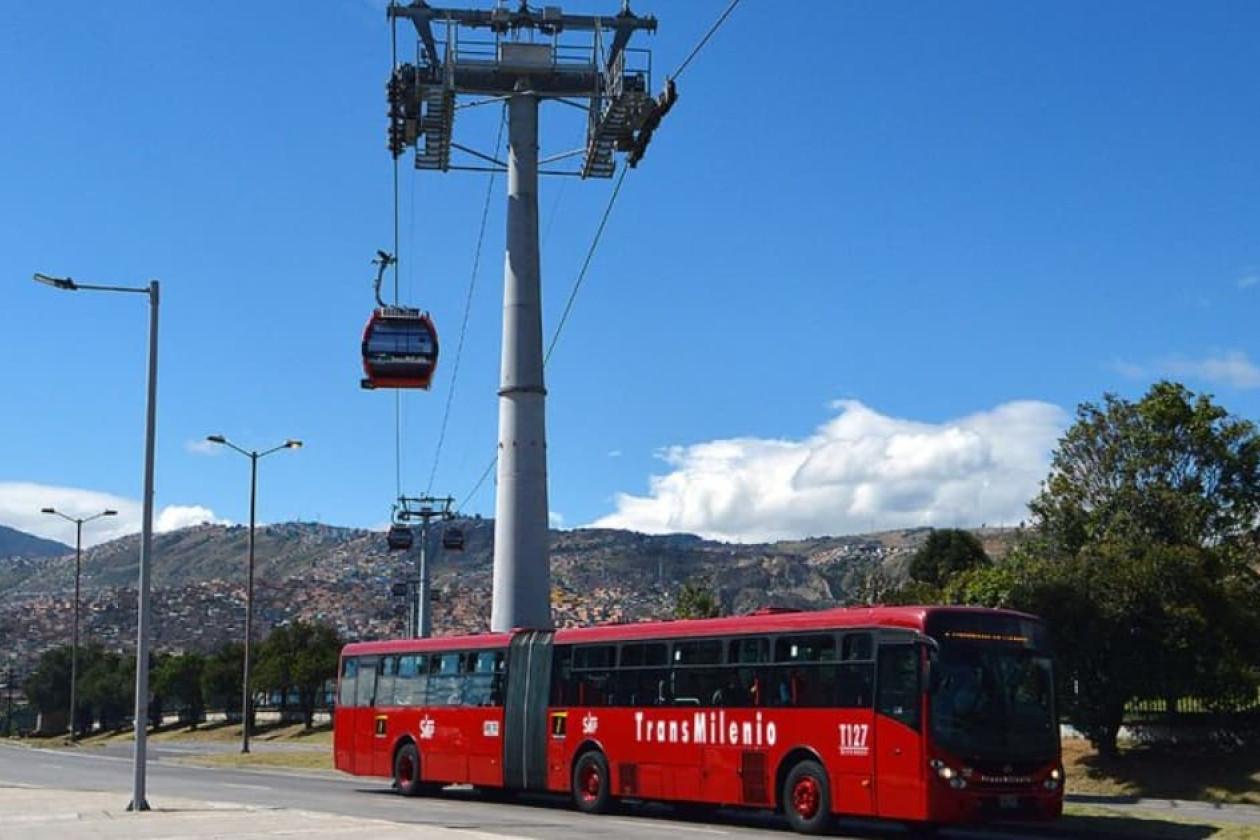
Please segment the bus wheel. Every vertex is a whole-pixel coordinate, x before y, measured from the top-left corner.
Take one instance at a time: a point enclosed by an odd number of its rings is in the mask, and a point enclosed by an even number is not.
[[[611,805],[610,782],[607,761],[601,752],[594,750],[581,755],[574,767],[572,782],[572,796],[576,808],[585,813],[603,813],[609,810]]]
[[[418,751],[414,743],[407,743],[400,748],[395,757],[394,764],[394,784],[399,793],[406,796],[416,796],[424,792],[427,786],[423,785],[420,780],[420,760]]]
[[[831,821],[831,809],[829,785],[825,770],[818,762],[807,760],[795,765],[786,778],[781,796],[784,812],[791,827],[800,833],[819,834],[827,830]]]

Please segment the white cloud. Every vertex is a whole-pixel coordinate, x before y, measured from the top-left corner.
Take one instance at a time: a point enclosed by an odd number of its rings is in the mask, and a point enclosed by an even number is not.
[[[1260,368],[1253,364],[1244,352],[1234,351],[1199,359],[1172,358],[1163,363],[1163,370],[1172,375],[1205,380],[1211,383],[1241,389],[1260,388]]]
[[[1194,359],[1178,356],[1167,357],[1147,365],[1136,364],[1121,360],[1115,360],[1109,365],[1112,369],[1129,378],[1138,379],[1152,378],[1160,376],[1205,381],[1212,384],[1241,389],[1260,388],[1260,368],[1250,360],[1246,353],[1239,351],[1229,351],[1217,355]]]
[[[90,546],[140,531],[142,522],[142,507],[139,501],[106,493],[76,488],[51,486],[28,482],[0,482],[0,523],[31,534],[73,545],[75,540],[75,525],[59,517],[40,513],[43,507],[52,507],[70,517],[88,517],[108,509],[117,510],[117,516],[104,517],[85,525],[83,529],[83,546]],[[155,512],[154,531],[163,532],[206,522],[229,524],[207,507],[172,505]]]
[[[621,457],[623,453],[620,449],[613,449],[615,450],[610,450],[607,454],[608,457],[613,458]]]
[[[1144,379],[1151,375],[1151,371],[1147,367],[1121,359],[1114,359],[1109,363],[1108,367],[1113,370],[1128,378],[1135,379]]]
[[[1237,284],[1238,288],[1244,290],[1255,286],[1260,283],[1260,274],[1248,274],[1238,279]]]
[[[207,456],[218,456],[224,451],[224,447],[203,438],[185,441],[185,450],[193,454]]]
[[[563,514],[555,511],[549,511],[548,516],[549,527],[555,529],[562,529],[564,526],[565,518]]]
[[[1034,401],[1009,402],[991,410],[936,425],[883,415],[854,400],[834,403],[839,413],[803,440],[736,438],[668,448],[658,454],[672,469],[665,475],[651,476],[648,496],[617,494],[615,511],[592,524],[597,527],[627,528],[651,533],[690,532],[729,541],[759,541],[904,527],[1015,523],[1027,517],[1026,506],[1048,471],[1049,455],[1069,419],[1058,406]]]
[[[162,508],[155,518],[154,527],[155,532],[167,532],[205,523],[222,524],[231,524],[226,520],[218,518],[211,509],[197,505],[172,505]]]

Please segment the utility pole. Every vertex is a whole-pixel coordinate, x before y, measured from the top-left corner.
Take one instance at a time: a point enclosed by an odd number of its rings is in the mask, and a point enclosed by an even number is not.
[[[551,627],[548,504],[537,186],[539,174],[610,178],[615,168],[614,151],[627,152],[631,166],[636,164],[661,117],[674,102],[672,84],[659,101],[650,96],[651,55],[626,47],[635,31],[656,31],[655,17],[633,15],[626,0],[616,16],[565,15],[559,7],[477,10],[440,9],[418,0],[408,5],[389,5],[386,16],[411,20],[418,33],[418,63],[395,66],[387,88],[390,108],[389,147],[395,158],[414,145],[416,169],[507,172],[508,195],[501,367],[491,630],[502,631],[517,627]],[[509,146],[507,161],[452,141],[457,94],[489,98],[462,103],[460,107],[507,102]],[[539,103],[546,98],[588,111],[586,147],[539,159]],[[580,155],[582,164],[576,170],[547,170],[539,167]],[[464,29],[490,31],[490,42],[463,33]],[[451,164],[452,149],[465,153],[471,162]]]
[[[397,518],[405,522],[420,520],[419,550],[416,556],[416,576],[414,585],[409,582],[408,589],[409,610],[408,635],[413,638],[428,638],[431,634],[431,590],[427,556],[429,524],[432,519],[449,520],[454,518],[453,506],[455,502],[453,497],[435,497],[426,495],[419,497],[400,497]],[[459,544],[462,549],[462,533]]]
[[[84,524],[99,518],[118,515],[116,510],[108,509],[89,517],[71,517],[51,507],[46,507],[41,510],[42,514],[56,515],[76,525],[75,572],[73,614],[72,653],[68,726],[69,738],[73,742],[76,738],[75,720],[77,704],[77,666],[79,642],[80,612],[80,591],[82,540],[82,529]]]
[[[13,705],[14,672],[12,662],[9,662],[7,669],[7,698],[6,727],[5,738],[11,737],[12,733]]]

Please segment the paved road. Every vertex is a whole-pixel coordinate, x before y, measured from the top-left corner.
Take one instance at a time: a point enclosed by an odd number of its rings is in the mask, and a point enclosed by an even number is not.
[[[176,763],[177,758],[188,753],[187,745],[151,744],[147,783],[150,804],[160,808],[164,797],[296,809],[352,817],[367,817],[405,825],[446,827],[476,832],[483,838],[536,838],[540,840],[588,840],[592,835],[615,840],[642,840],[670,835],[678,840],[716,838],[787,838],[792,836],[780,818],[764,812],[733,811],[705,812],[703,821],[688,819],[672,807],[657,804],[632,806],[617,815],[586,816],[568,809],[563,798],[521,797],[508,804],[489,801],[468,790],[451,789],[439,797],[408,799],[393,794],[384,780],[360,779],[333,772],[291,772],[205,768]],[[120,808],[131,797],[132,761],[116,751],[45,749],[0,745],[0,783],[66,789],[117,792]],[[1043,828],[1032,830],[963,830],[946,832],[947,837],[995,840],[1001,838],[1056,837],[1068,835]],[[898,829],[868,824],[843,824],[838,836],[865,838],[905,836]]]

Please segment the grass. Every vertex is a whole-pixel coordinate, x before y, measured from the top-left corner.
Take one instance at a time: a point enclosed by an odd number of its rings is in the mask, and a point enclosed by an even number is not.
[[[319,751],[253,752],[244,755],[238,752],[192,756],[180,760],[181,762],[210,767],[255,768],[309,770],[333,770],[331,750]]]
[[[1254,840],[1260,835],[1260,827],[1198,819],[1160,811],[1140,811],[1138,816],[1132,811],[1122,811],[1104,806],[1067,804],[1062,819],[1052,824],[1052,829],[1072,837],[1139,838],[1154,840]]]
[[[332,741],[332,725],[326,723],[308,730],[301,724],[268,724],[255,727],[251,735],[251,741],[265,743],[278,743],[300,745],[331,749]],[[241,740],[242,734],[239,723],[216,722],[207,724],[202,724],[195,728],[179,725],[166,726],[149,732],[148,739],[155,742],[207,742],[228,743]],[[97,746],[124,741],[131,741],[135,734],[129,729],[95,734],[78,739],[79,746]],[[61,741],[61,737],[49,740],[51,745]]]
[[[1102,758],[1085,740],[1069,739],[1062,742],[1068,794],[1198,800],[1223,803],[1260,805],[1260,752],[1252,750],[1230,753],[1187,746],[1130,746],[1113,759]]]

